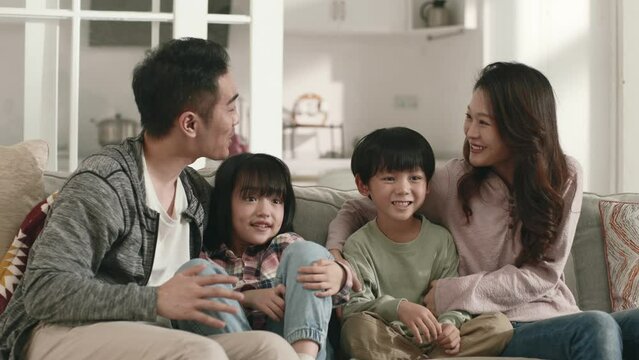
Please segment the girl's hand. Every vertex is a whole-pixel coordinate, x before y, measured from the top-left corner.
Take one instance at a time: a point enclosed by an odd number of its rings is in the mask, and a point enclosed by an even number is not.
[[[310,266],[303,266],[298,269],[298,274],[297,281],[303,284],[303,288],[311,290],[322,290],[315,293],[316,296],[321,297],[331,296],[339,292],[342,287],[345,276],[343,268],[334,261],[326,259],[322,259],[312,263]]]
[[[284,296],[285,292],[285,285],[280,284],[273,288],[251,290],[243,291],[244,299],[241,303],[242,306],[254,309],[262,312],[274,321],[280,321],[284,318],[285,304]]]
[[[459,329],[455,326],[446,322],[445,324],[442,324],[442,332],[436,340],[437,345],[444,350],[446,354],[451,355],[455,355],[459,353],[460,349],[460,333]]]
[[[435,280],[430,283],[430,288],[424,297],[423,300],[424,305],[430,310],[430,312],[437,316],[436,307],[435,292],[437,285],[437,280]]]
[[[417,343],[419,344],[423,343],[422,335],[426,337],[426,342],[430,343],[438,338],[442,332],[442,328],[433,314],[424,306],[404,300],[399,303],[398,314],[399,320],[403,322],[409,329],[415,338]]]

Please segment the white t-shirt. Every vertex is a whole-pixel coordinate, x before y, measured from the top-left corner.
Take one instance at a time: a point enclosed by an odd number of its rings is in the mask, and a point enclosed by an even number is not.
[[[157,241],[155,250],[154,259],[151,275],[148,282],[148,286],[159,286],[174,276],[179,267],[190,260],[190,234],[189,223],[182,215],[188,206],[185,191],[182,183],[178,176],[176,187],[174,204],[173,217],[170,217],[163,208],[159,200],[154,186],[148,172],[146,161],[143,154],[143,169],[146,194],[146,202],[148,207],[159,213],[159,223]]]

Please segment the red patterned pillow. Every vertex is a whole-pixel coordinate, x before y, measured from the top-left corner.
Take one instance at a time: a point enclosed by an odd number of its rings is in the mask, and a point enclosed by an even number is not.
[[[39,203],[31,210],[23,221],[18,232],[4,257],[0,262],[0,314],[4,311],[26,269],[29,252],[35,240],[43,228],[48,210],[54,199],[57,193],[54,193]]]
[[[613,312],[639,307],[639,203],[612,201],[601,200],[599,206],[602,224],[609,283],[611,304]]]

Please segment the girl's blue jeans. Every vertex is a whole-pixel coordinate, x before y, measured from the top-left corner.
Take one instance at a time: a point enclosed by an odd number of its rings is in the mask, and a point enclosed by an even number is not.
[[[285,312],[283,321],[278,322],[267,319],[267,330],[274,332],[282,336],[290,343],[306,339],[319,343],[320,349],[317,359],[332,358],[331,350],[327,348],[327,331],[332,309],[332,301],[331,297],[318,298],[315,294],[316,290],[306,290],[296,280],[299,267],[309,265],[313,262],[320,259],[333,259],[327,249],[320,245],[310,241],[298,241],[291,244],[284,250],[277,272],[277,282],[286,285],[285,302]],[[220,329],[211,327],[192,321],[173,321],[175,327],[184,330],[203,335],[211,335],[252,330],[244,312],[240,311],[236,314],[219,312],[212,315],[224,321],[226,325]],[[225,270],[218,265],[202,259],[192,259],[181,267],[178,272],[184,271],[188,268],[201,264],[208,265],[199,275],[226,274]],[[237,301],[220,298],[214,300],[235,306],[242,311],[241,305]],[[233,287],[225,283],[213,286],[221,286],[229,289]]]
[[[509,344],[501,355],[513,357],[532,357],[544,359],[564,359],[568,360],[591,359],[606,360],[639,359],[639,310],[635,309],[610,314],[599,311],[589,311],[533,322],[513,322],[514,334]]]

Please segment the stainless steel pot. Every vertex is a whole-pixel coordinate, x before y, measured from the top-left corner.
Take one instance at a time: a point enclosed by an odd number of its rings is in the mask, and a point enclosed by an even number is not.
[[[120,143],[128,137],[136,136],[138,134],[140,127],[137,121],[130,119],[122,118],[120,114],[116,114],[114,118],[109,118],[99,121],[96,125],[98,129],[98,141],[101,146]]]

